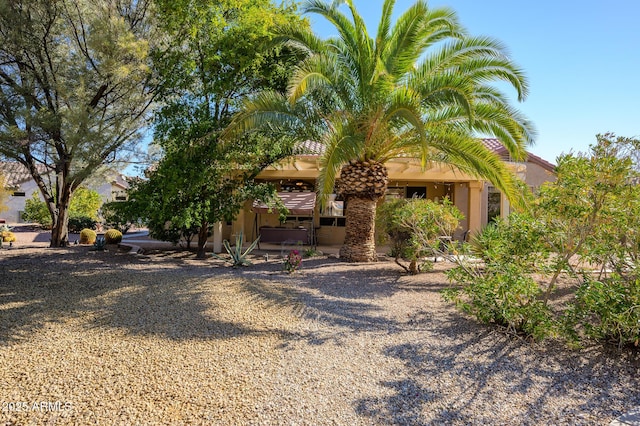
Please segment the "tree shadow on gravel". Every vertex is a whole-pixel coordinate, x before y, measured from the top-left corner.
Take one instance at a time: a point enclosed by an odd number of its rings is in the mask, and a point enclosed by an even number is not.
[[[29,339],[48,324],[74,319],[89,328],[123,329],[126,333],[155,336],[174,340],[228,338],[249,334],[278,332],[252,328],[243,322],[216,317],[216,303],[212,300],[209,287],[200,287],[204,281],[225,276],[224,271],[191,265],[187,269],[181,261],[175,262],[164,260],[156,263],[152,258],[110,253],[89,252],[87,247],[74,247],[66,249],[44,249],[36,253],[15,251],[0,260],[0,345],[8,345]]]
[[[383,355],[403,362],[402,379],[391,382],[380,382],[381,386],[392,389],[394,393],[387,397],[372,396],[354,402],[354,408],[359,415],[379,421],[396,424],[518,424],[606,424],[629,409],[640,404],[640,395],[629,390],[640,388],[640,360],[637,353],[615,351],[600,347],[593,347],[578,352],[568,349],[559,342],[536,344],[519,339],[490,327],[481,325],[456,313],[450,313],[431,327],[424,341],[410,342],[386,347]],[[535,397],[524,397],[530,391]]]
[[[337,271],[330,268],[334,263],[340,262],[332,259],[320,259],[316,260],[305,260],[304,269],[298,273],[288,274],[282,271],[282,264],[261,265],[258,267],[236,272],[244,278],[243,289],[258,299],[283,306],[295,304],[294,314],[315,324],[325,324],[338,330],[334,333],[325,335],[311,331],[300,337],[312,344],[321,344],[331,340],[339,344],[348,339],[347,333],[360,333],[379,330],[393,333],[406,325],[384,315],[384,310],[375,303],[376,299],[387,298],[402,290],[399,285],[400,273],[387,265],[344,265]]]

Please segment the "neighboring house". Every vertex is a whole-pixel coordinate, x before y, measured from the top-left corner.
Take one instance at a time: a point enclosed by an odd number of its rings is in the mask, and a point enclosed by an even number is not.
[[[7,180],[7,187],[12,192],[7,202],[8,210],[0,214],[9,223],[23,223],[22,214],[25,208],[25,203],[27,199],[31,198],[34,192],[38,195],[39,199],[44,200],[37,185],[31,176],[27,168],[20,163],[11,161],[5,162],[0,162],[0,170]],[[100,194],[104,202],[119,200],[126,200],[126,196],[129,186],[124,176],[115,172],[104,175],[110,177],[96,177],[87,182],[87,187],[96,191]]]
[[[270,167],[259,174],[258,179],[274,183],[279,191],[285,193],[300,193],[298,197],[287,196],[284,203],[297,214],[290,214],[285,223],[279,223],[278,213],[269,213],[263,208],[248,203],[232,225],[223,230],[224,238],[243,229],[248,238],[254,238],[261,234],[270,241],[287,240],[289,236],[296,235],[293,239],[299,239],[300,229],[307,229],[308,242],[315,241],[322,245],[342,244],[344,237],[344,202],[332,195],[326,208],[321,211],[318,203],[312,201],[315,184],[320,168],[319,163],[322,145],[308,141],[304,146],[306,154],[299,155],[274,167]],[[480,229],[496,216],[507,216],[510,210],[508,200],[489,183],[470,176],[446,165],[435,165],[423,171],[418,160],[409,158],[398,158],[387,163],[389,178],[387,197],[408,197],[417,196],[438,201],[446,197],[466,215],[454,237],[461,240],[468,231],[476,231]],[[501,156],[526,183],[535,191],[543,182],[555,180],[554,165],[530,153],[524,162],[511,161],[506,150],[497,139],[483,139],[485,145]],[[305,203],[315,205],[314,210],[298,208]]]

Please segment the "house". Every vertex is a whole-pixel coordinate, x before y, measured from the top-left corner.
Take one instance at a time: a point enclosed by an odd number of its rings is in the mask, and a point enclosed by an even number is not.
[[[270,212],[263,206],[248,203],[233,223],[221,231],[224,238],[242,230],[248,238],[255,238],[262,233],[262,241],[275,242],[294,239],[301,240],[301,235],[307,235],[306,242],[315,242],[322,245],[338,245],[343,243],[345,232],[344,203],[333,194],[325,208],[321,209],[315,198],[315,183],[319,174],[322,145],[309,141],[304,144],[304,152],[276,166],[268,168],[258,175],[257,179],[274,183],[290,212],[285,223],[280,223],[278,213]],[[389,182],[386,197],[421,197],[438,201],[447,197],[466,216],[453,238],[462,239],[467,233],[479,230],[495,217],[508,215],[510,211],[509,201],[488,182],[475,178],[446,165],[434,165],[423,171],[419,161],[411,158],[397,158],[387,163]],[[484,144],[503,158],[508,164],[527,184],[534,191],[545,182],[555,180],[554,165],[530,152],[524,162],[512,161],[503,145],[496,139],[483,139]]]
[[[0,172],[6,179],[6,186],[10,191],[10,195],[7,204],[8,210],[1,213],[2,218],[8,223],[23,223],[22,214],[24,212],[26,200],[31,197],[34,192],[38,195],[39,199],[44,200],[36,183],[31,176],[27,168],[20,163],[13,161],[0,162]],[[129,186],[124,176],[119,173],[111,171],[94,177],[87,181],[87,187],[96,191],[101,195],[103,202],[126,199],[127,193]],[[41,173],[46,170],[43,165]]]

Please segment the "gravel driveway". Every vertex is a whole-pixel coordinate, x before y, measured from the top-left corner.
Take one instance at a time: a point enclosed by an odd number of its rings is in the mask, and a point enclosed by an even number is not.
[[[373,424],[604,424],[640,404],[640,363],[637,354],[594,347],[575,352],[553,343],[536,345],[513,338],[464,317],[441,299],[439,292],[446,284],[440,262],[434,272],[408,278],[391,262],[349,266],[327,258],[306,259],[301,273],[284,275],[278,260],[258,261],[254,266],[233,271],[212,260],[198,261],[189,254],[170,252],[138,257],[116,251],[100,253],[81,246],[67,249],[33,248],[0,250],[0,424],[310,424],[366,425]]]

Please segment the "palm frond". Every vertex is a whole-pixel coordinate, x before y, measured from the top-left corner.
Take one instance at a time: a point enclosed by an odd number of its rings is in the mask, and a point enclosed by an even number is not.
[[[497,188],[516,206],[520,200],[518,192],[517,178],[504,161],[495,153],[487,148],[480,139],[456,132],[449,132],[443,133],[441,129],[436,129],[430,136],[430,146],[439,153],[434,159],[435,161],[453,166],[459,170],[472,176],[487,180]]]
[[[319,192],[322,197],[332,193],[335,183],[336,177],[342,166],[352,160],[360,157],[364,147],[364,142],[362,138],[349,122],[336,122],[331,131],[325,133],[325,136],[322,141],[325,149],[320,161],[321,171],[318,181]]]

